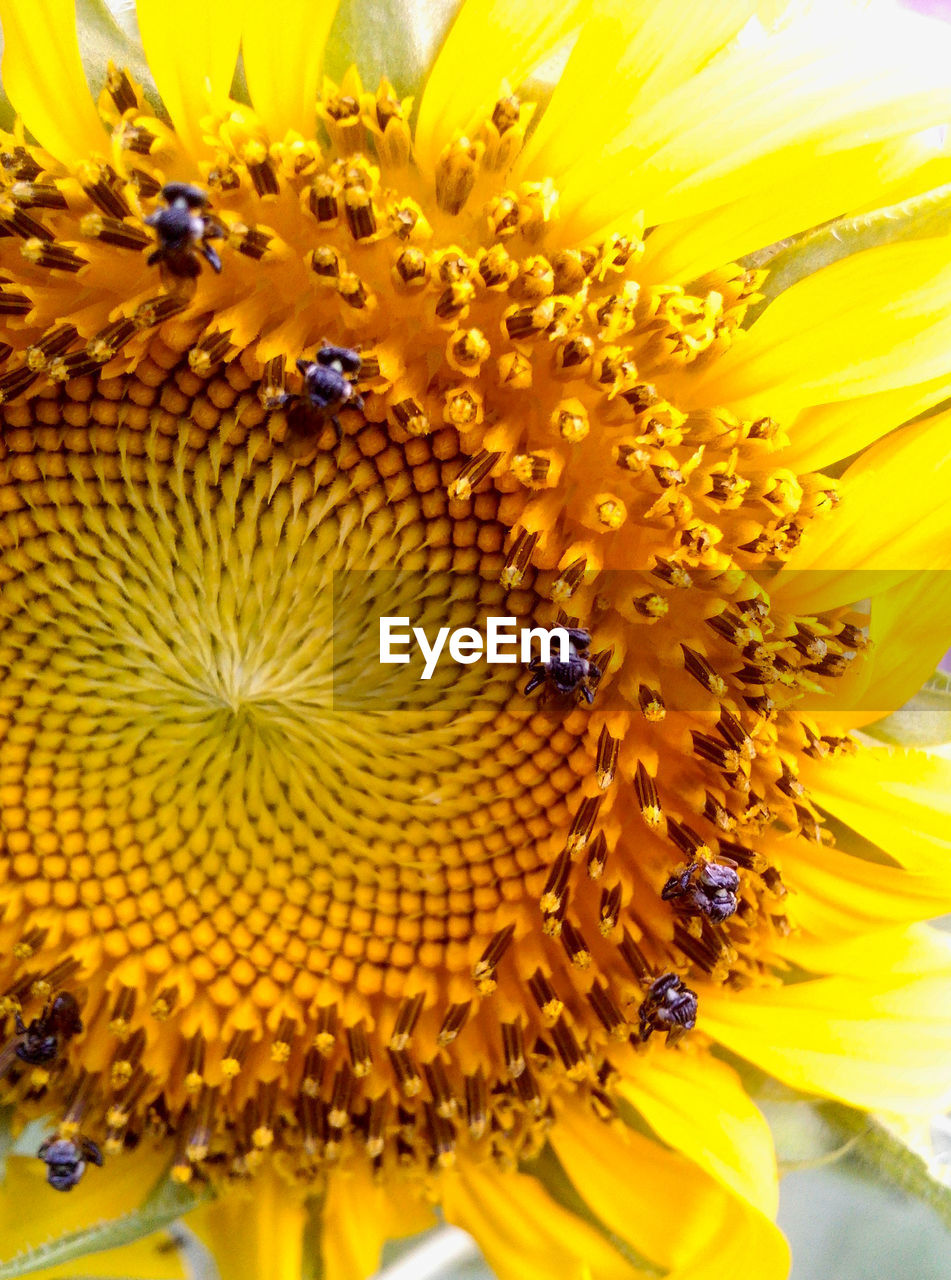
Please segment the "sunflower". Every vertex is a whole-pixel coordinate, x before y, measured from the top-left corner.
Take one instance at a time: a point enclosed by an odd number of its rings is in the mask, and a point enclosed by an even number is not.
[[[951,270],[939,188],[951,175],[939,125],[951,116],[947,38],[913,16],[807,4],[769,24],[753,4],[464,0],[425,76],[412,72],[415,30],[383,37],[370,3],[347,16],[358,64],[320,79],[334,4],[138,0],[141,55],[85,70],[70,3],[2,0],[5,88],[18,116],[0,140],[0,423],[0,955],[6,1094],[25,1130],[11,1164],[5,1253],[110,1216],[126,1234],[86,1237],[85,1250],[145,1236],[123,1273],[169,1274],[141,1201],[184,1207],[230,1277],[368,1276],[385,1240],[444,1218],[472,1232],[500,1277],[786,1276],[787,1247],[775,1227],[776,1159],[744,1062],[802,1091],[868,1109],[927,1113],[951,1092],[948,946],[920,923],[948,908],[948,762],[854,734],[914,694],[947,646],[947,442],[951,365]],[[431,681],[379,662],[379,619],[400,615],[429,630],[504,617],[573,633],[568,667],[500,665],[439,666]]]

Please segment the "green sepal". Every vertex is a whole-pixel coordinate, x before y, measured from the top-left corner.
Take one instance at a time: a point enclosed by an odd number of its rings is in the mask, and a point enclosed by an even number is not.
[[[547,1145],[537,1157],[520,1165],[521,1171],[538,1179],[552,1198],[565,1209],[594,1230],[604,1239],[631,1265],[648,1277],[664,1278],[669,1272],[648,1259],[632,1247],[629,1242],[612,1231],[599,1219],[578,1192],[551,1146]]]
[[[748,328],[769,304],[788,288],[817,271],[851,255],[892,243],[942,236],[951,232],[951,184],[947,184],[894,205],[851,217],[842,217],[741,259],[743,266],[767,269],[768,275],[759,290],[763,299],[749,308],[743,326]]]
[[[418,101],[421,86],[461,5],[460,0],[342,0],[331,29],[325,53],[324,72],[337,83],[351,65],[356,65],[366,88],[375,90],[381,77],[387,76],[399,96],[415,95]]]
[[[138,33],[134,10],[123,11],[122,20],[110,10],[105,0],[76,0],[76,18],[80,53],[86,78],[95,99],[105,84],[108,63],[112,61],[118,68],[124,69],[140,84],[147,99],[154,108],[158,107],[160,100]]]
[[[210,1187],[201,1187],[196,1191],[175,1182],[165,1174],[140,1206],[115,1218],[67,1233],[0,1263],[0,1280],[12,1280],[36,1271],[71,1262],[89,1254],[125,1246],[168,1226],[181,1216],[213,1197]]]
[[[939,670],[929,679],[918,693],[900,709],[873,724],[864,727],[863,732],[881,743],[905,747],[924,747],[942,745],[951,742],[951,675]]]
[[[878,1182],[886,1181],[933,1209],[947,1228],[951,1228],[951,1187],[933,1176],[925,1159],[911,1147],[882,1120],[837,1103],[821,1104],[822,1115],[827,1124],[846,1141],[849,1152],[858,1161],[864,1172]]]

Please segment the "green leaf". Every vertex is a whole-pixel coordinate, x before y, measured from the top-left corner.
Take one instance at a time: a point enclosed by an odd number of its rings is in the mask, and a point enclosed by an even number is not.
[[[39,1270],[70,1262],[85,1255],[127,1245],[166,1227],[184,1214],[212,1197],[211,1189],[203,1187],[196,1192],[173,1181],[165,1174],[142,1205],[118,1217],[67,1233],[0,1263],[0,1280],[12,1280]]]
[[[418,100],[420,87],[461,5],[460,0],[386,0],[342,0],[331,30],[325,54],[324,68],[327,75],[338,83],[349,66],[356,64],[366,88],[375,90],[381,77],[387,76],[400,96],[415,94]]]
[[[537,1178],[556,1202],[596,1231],[631,1265],[648,1276],[663,1277],[669,1273],[636,1251],[627,1241],[610,1230],[593,1212],[577,1191],[560,1161],[550,1146],[546,1145],[540,1155],[520,1166],[523,1171]]]
[[[740,261],[746,266],[767,269],[769,273],[760,289],[764,299],[749,309],[743,327],[749,327],[768,305],[785,290],[811,274],[842,259],[865,250],[897,242],[935,237],[951,233],[951,183],[923,194],[891,206],[856,216],[837,218],[819,227],[750,255]]]
[[[907,747],[935,746],[951,742],[951,675],[938,670],[912,699],[897,711],[871,725],[865,726],[863,732],[883,743]]]

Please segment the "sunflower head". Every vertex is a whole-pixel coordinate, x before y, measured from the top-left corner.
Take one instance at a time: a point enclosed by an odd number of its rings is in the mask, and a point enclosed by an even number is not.
[[[794,609],[771,591],[777,572],[838,500],[837,482],[796,462],[790,392],[771,416],[741,349],[767,273],[709,252],[701,270],[664,269],[665,201],[624,181],[592,187],[592,55],[608,20],[587,24],[548,107],[518,84],[581,20],[571,5],[520,25],[507,81],[494,54],[465,81],[463,47],[487,17],[469,0],[418,105],[355,69],[316,90],[321,40],[304,53],[305,6],[289,6],[289,29],[249,16],[243,38],[250,103],[227,98],[241,20],[215,4],[216,28],[186,53],[161,5],[140,4],[141,29],[167,113],[123,67],[110,64],[98,101],[63,122],[7,74],[31,130],[1,136],[0,310],[7,319],[0,371],[0,831],[0,985],[7,1022],[6,1087],[22,1109],[55,1114],[57,1135],[40,1152],[61,1189],[92,1164],[159,1134],[180,1181],[279,1175],[307,1192],[328,1187],[340,1167],[435,1194],[452,1166],[515,1169],[576,1113],[616,1124],[623,1082],[665,1075],[710,1045],[704,1007],[777,991],[791,967],[783,946],[802,923],[787,882],[804,850],[836,853],[807,775],[855,750],[829,719],[806,713],[867,661],[866,615],[846,597]],[[421,671],[379,661],[383,622],[480,632],[495,618],[569,635],[568,654],[488,667],[464,655]],[[745,61],[736,18],[710,32],[708,84]],[[609,78],[603,126],[620,155],[638,155],[621,86]],[[32,20],[13,2],[2,5],[12,67]],[[54,41],[71,86],[83,76],[67,31]],[[275,69],[292,43],[303,62],[287,84]],[[920,94],[919,124],[944,107],[938,91]],[[655,131],[667,90],[641,105]]]

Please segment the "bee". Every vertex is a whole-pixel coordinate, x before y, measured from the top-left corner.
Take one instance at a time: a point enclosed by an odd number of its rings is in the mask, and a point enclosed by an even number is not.
[[[202,255],[216,273],[220,273],[222,266],[218,253],[207,241],[224,237],[224,230],[218,221],[204,212],[209,196],[198,187],[188,183],[172,182],[164,185],[160,192],[167,205],[145,218],[146,224],[155,229],[159,242],[158,246],[147,258],[147,265],[159,264],[162,272],[178,279],[193,279],[199,275],[201,266],[198,254]]]
[[[36,1155],[47,1164],[47,1180],[50,1186],[60,1191],[70,1191],[80,1182],[88,1162],[100,1167],[104,1164],[102,1153],[96,1144],[82,1135],[77,1135],[76,1140],[53,1135],[42,1143]]]
[[[292,450],[299,454],[312,451],[321,425],[328,418],[335,428],[338,442],[342,439],[342,428],[337,414],[345,408],[362,410],[364,402],[352,379],[359,374],[362,363],[361,355],[353,349],[335,346],[325,342],[316,353],[313,362],[300,357],[296,363],[304,383],[303,395],[286,394],[283,401],[286,406],[289,437]]]
[[[16,1038],[0,1051],[0,1080],[7,1074],[17,1059],[32,1066],[44,1066],[54,1061],[65,1043],[83,1029],[78,1003],[73,995],[67,992],[61,992],[46,1005],[40,1016],[25,1024],[18,1010],[15,1016]]]
[[[650,986],[638,1009],[640,1040],[645,1043],[653,1032],[666,1032],[666,1043],[670,1045],[675,1043],[695,1025],[698,1005],[697,995],[684,985],[680,977],[673,973],[667,973],[656,979]]]
[[[601,676],[601,671],[587,653],[591,640],[590,633],[580,628],[568,628],[569,646],[569,658],[565,661],[552,656],[547,663],[537,656],[527,665],[533,674],[524,689],[526,695],[530,694],[548,680],[558,693],[569,694],[580,691],[589,705],[593,702],[595,691]]]
[[[733,864],[716,863],[700,860],[692,863],[682,872],[669,878],[660,893],[663,900],[679,899],[684,908],[693,913],[705,915],[713,923],[721,923],[734,914],[738,905],[739,878]]]

